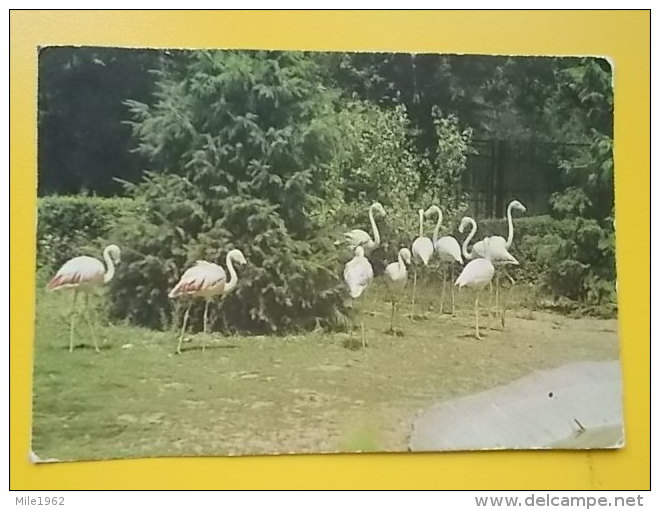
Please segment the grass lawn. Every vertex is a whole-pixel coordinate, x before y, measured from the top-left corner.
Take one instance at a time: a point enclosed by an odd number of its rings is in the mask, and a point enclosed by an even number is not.
[[[208,335],[206,352],[201,351],[202,334],[192,335],[181,355],[176,355],[177,331],[161,332],[107,322],[99,313],[94,321],[102,352],[95,353],[86,323],[78,318],[75,350],[68,352],[71,294],[37,292],[36,344],[34,365],[33,450],[41,458],[66,460],[156,456],[249,454],[356,451],[405,451],[415,412],[438,401],[463,396],[512,381],[536,369],[556,367],[570,361],[619,359],[616,320],[578,319],[523,308],[520,302],[521,289],[514,290],[504,332],[499,321],[482,316],[484,340],[474,338],[473,291],[463,289],[459,294],[456,317],[438,313],[439,289],[419,285],[418,298],[426,318],[411,321],[409,288],[401,304],[400,324],[403,336],[384,334],[389,327],[390,311],[381,282],[375,282],[363,301],[368,347],[361,349],[359,327],[353,334],[316,331],[304,335],[280,337]],[[485,292],[480,303],[489,303]],[[104,297],[95,297],[100,307]]]

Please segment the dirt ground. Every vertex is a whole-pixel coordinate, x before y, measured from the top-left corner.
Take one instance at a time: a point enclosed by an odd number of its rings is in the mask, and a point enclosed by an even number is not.
[[[484,339],[474,338],[473,294],[469,290],[460,292],[456,317],[437,312],[437,291],[420,288],[420,302],[426,318],[409,319],[410,301],[402,302],[399,318],[402,336],[386,334],[390,319],[390,307],[377,287],[363,302],[367,348],[361,349],[359,328],[351,334],[316,331],[305,335],[282,337],[224,337],[216,332],[207,338],[208,348],[202,353],[200,334],[194,336],[181,355],[175,355],[176,333],[160,332],[97,321],[97,332],[105,342],[99,355],[89,348],[86,326],[81,322],[74,352],[68,353],[68,296],[39,293],[34,381],[33,450],[42,459],[98,459],[147,456],[214,455],[368,451],[405,451],[415,414],[433,403],[462,396],[507,383],[538,369],[553,368],[572,361],[599,361],[619,359],[616,321],[587,318],[578,319],[516,307],[508,313],[504,332],[499,321],[482,316]]]

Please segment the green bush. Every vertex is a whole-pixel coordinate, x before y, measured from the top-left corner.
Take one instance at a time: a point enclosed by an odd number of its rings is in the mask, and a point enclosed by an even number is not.
[[[213,210],[200,208],[194,186],[179,176],[152,175],[133,192],[139,194],[160,190],[160,199],[145,200],[145,215],[140,219],[124,217],[112,234],[112,242],[124,242],[126,248],[122,253],[122,267],[110,285],[111,313],[133,323],[164,329],[172,325],[172,317],[180,319],[180,302],[170,300],[167,296],[185,270],[199,260],[214,262],[226,269],[225,258],[229,250],[237,248],[243,252],[248,264],[236,267],[239,283],[235,291],[210,309],[210,327],[215,330],[248,332],[260,334],[334,326],[342,313],[345,293],[333,238],[321,233],[310,240],[297,240],[292,237],[274,205],[260,199],[230,198],[216,203]],[[201,301],[192,309],[190,325],[201,328]]]
[[[75,196],[49,196],[38,198],[37,267],[46,271],[56,270],[68,259],[83,254],[99,257],[97,241],[106,238],[120,219],[138,213],[138,204],[130,198],[104,198],[93,196],[79,195]]]
[[[328,165],[329,196],[312,212],[318,221],[334,232],[337,239],[341,239],[343,232],[358,228],[373,234],[368,217],[368,207],[374,202],[379,201],[386,209],[386,217],[375,216],[381,236],[381,245],[369,257],[377,274],[389,263],[396,260],[399,249],[405,246],[410,247],[419,230],[418,208],[426,210],[433,203],[442,207],[443,215],[442,235],[456,227],[462,211],[466,206],[464,194],[460,185],[471,143],[470,130],[460,131],[457,117],[450,115],[444,118],[437,108],[433,112],[436,130],[437,154],[432,163],[426,153],[420,154],[413,144],[414,132],[404,106],[397,106],[392,108],[378,107],[367,102],[353,100],[343,104],[340,110],[326,119],[330,131],[335,133],[336,149]],[[435,224],[434,219],[425,221],[425,234],[430,237]],[[343,259],[350,258],[353,254],[347,249],[342,255]]]
[[[514,218],[514,240],[510,252],[520,261],[520,267],[510,268],[515,280],[537,284],[556,297],[562,297],[591,306],[616,304],[616,293],[615,288],[616,276],[614,250],[614,235],[611,225],[601,226],[596,220],[583,218],[563,219],[555,219],[548,216]],[[490,235],[507,236],[508,227],[505,219],[479,221],[477,238],[481,238]]]
[[[122,267],[111,286],[112,314],[149,327],[168,327],[174,305],[166,296],[184,270],[199,258],[225,265],[225,254],[234,247],[243,251],[248,264],[238,268],[239,280],[237,289],[212,310],[211,328],[256,333],[282,332],[336,324],[343,314],[345,292],[333,240],[311,213],[328,194],[327,163],[333,155],[333,137],[323,120],[331,111],[335,95],[321,87],[315,63],[302,53],[278,53],[242,51],[197,51],[187,53],[159,76],[153,105],[128,102],[138,153],[145,157],[152,169],[141,184],[128,186],[128,193],[146,205],[140,221],[125,219],[112,234],[126,246]]]

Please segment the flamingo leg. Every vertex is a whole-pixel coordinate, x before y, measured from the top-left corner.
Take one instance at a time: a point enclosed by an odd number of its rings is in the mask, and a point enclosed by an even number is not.
[[[69,352],[73,352],[74,327],[75,317],[75,313],[76,301],[78,293],[77,288],[74,292],[72,304],[70,323],[70,331]]]
[[[496,318],[499,312],[499,272],[495,272],[495,281],[494,285],[495,289],[495,316]]]
[[[394,323],[394,313],[395,303],[393,298],[392,300],[391,319],[390,333],[394,331],[393,325]]]
[[[92,323],[89,316],[89,310],[88,306],[89,300],[89,292],[87,292],[85,296],[84,312],[83,314],[90,330],[91,335],[94,343],[95,351],[100,352],[97,341],[94,331]]]
[[[355,306],[356,306],[354,298],[351,298],[351,324],[349,330],[349,334],[352,338],[353,333],[353,330],[355,326]]]
[[[361,315],[361,331],[362,347],[365,348],[366,348],[366,342],[364,330],[364,319]]]
[[[360,318],[361,331],[362,343],[364,349],[367,345],[364,329],[364,310],[363,303],[360,303],[357,308]]]
[[[452,306],[452,317],[455,317],[455,292],[454,285],[451,285]],[[453,273],[452,268],[453,270],[453,266],[454,265],[450,266],[450,277],[452,281],[453,279]]]
[[[190,301],[186,309],[183,320],[183,324],[177,347],[177,354],[181,354],[181,345],[185,331],[189,316],[190,306],[191,308],[191,303]]]
[[[440,308],[440,313],[442,316],[443,312],[443,308],[445,291],[446,281],[446,268],[443,262],[441,269],[442,287],[441,293]]]
[[[205,352],[206,343],[207,339],[206,336],[208,328],[208,311],[210,302],[211,301],[207,299],[205,305],[203,320],[203,329],[204,337],[202,347],[202,351]]]
[[[203,319],[203,333],[206,334],[208,329],[208,312],[210,301],[211,300],[206,300],[205,305]]]
[[[414,273],[413,283],[412,304],[411,319],[414,320],[415,312],[415,301],[416,293],[417,273],[417,269],[415,266]]]
[[[398,327],[397,330],[397,334],[398,336],[400,331],[402,333],[399,309],[399,304],[397,301],[396,306],[396,315]]]
[[[482,338],[479,333],[479,323],[478,304],[479,292],[477,289],[475,297],[475,320],[476,338],[478,339],[482,339]]]
[[[506,296],[506,299],[503,299],[502,313],[501,320],[502,328],[505,329],[505,320],[506,306],[510,301],[511,295],[515,281],[505,270],[504,274],[509,280],[511,284]]]

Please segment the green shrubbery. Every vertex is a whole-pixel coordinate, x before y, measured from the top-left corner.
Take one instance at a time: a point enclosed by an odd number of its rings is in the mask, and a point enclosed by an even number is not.
[[[116,224],[121,218],[139,213],[139,205],[131,198],[105,198],[93,196],[78,195],[76,196],[50,196],[38,198],[37,260],[37,266],[47,271],[55,270],[68,259],[78,255],[85,254],[99,257],[100,253],[98,241],[108,236]]]
[[[455,227],[468,206],[461,184],[472,142],[472,130],[461,127],[458,117],[430,109],[436,145],[431,152],[414,144],[416,132],[403,104],[378,104],[342,95],[340,90],[325,86],[317,62],[307,54],[236,51],[184,52],[159,72],[152,104],[127,101],[137,153],[148,165],[141,183],[125,184],[129,198],[102,199],[88,196],[42,198],[39,203],[38,266],[53,270],[68,258],[83,253],[98,256],[103,244],[111,241],[122,247],[122,264],[110,286],[111,314],[143,326],[169,328],[178,306],[166,297],[185,269],[201,258],[224,265],[226,253],[234,247],[244,251],[248,264],[239,268],[239,284],[220,306],[212,307],[211,328],[246,332],[267,333],[335,326],[346,312],[342,266],[352,254],[334,243],[348,230],[359,227],[371,233],[367,209],[372,202],[381,201],[388,215],[376,218],[382,236],[381,246],[370,255],[376,274],[418,235],[418,210],[435,203],[443,209],[444,219],[440,235],[457,235]],[[569,217],[590,205],[571,194],[553,196],[556,213],[565,210],[567,218],[516,217],[513,252],[522,265],[512,271],[516,279],[534,284],[557,297],[594,306],[616,305],[613,230],[600,220]],[[481,221],[477,237],[507,234],[505,220]],[[436,219],[425,221],[425,234],[430,236]],[[192,313],[192,322],[199,321],[200,313]]]
[[[547,291],[556,297],[562,297],[591,306],[601,305],[616,306],[614,240],[613,229],[601,227],[596,220],[583,218],[555,219],[548,216],[515,218],[514,223],[514,239],[511,251],[520,262],[520,266],[514,270],[518,280],[541,285]],[[484,220],[479,223],[478,237],[489,235],[507,235],[507,220]]]
[[[375,216],[381,236],[381,246],[369,255],[377,274],[388,263],[396,260],[399,249],[410,245],[418,235],[419,225],[418,209],[425,209],[431,204],[441,205],[443,212],[441,235],[457,226],[461,214],[467,207],[465,195],[461,188],[461,182],[470,148],[471,130],[460,130],[458,120],[454,115],[443,116],[439,110],[433,109],[437,147],[433,161],[428,153],[420,153],[414,146],[412,139],[413,130],[405,107],[381,108],[367,102],[351,101],[341,107],[339,112],[327,119],[337,134],[337,148],[328,164],[329,194],[315,211],[320,223],[327,225],[339,240],[344,232],[358,227],[373,235],[368,216],[368,208],[374,202],[380,202],[386,210],[386,217]],[[425,234],[430,236],[436,220],[425,220]],[[344,259],[350,257],[352,253],[342,253]]]
[[[201,52],[187,53],[184,66],[167,69],[159,78],[154,104],[128,103],[134,119],[132,126],[139,153],[147,159],[154,169],[141,184],[127,187],[130,195],[146,204],[142,221],[123,221],[113,234],[127,245],[123,266],[111,284],[112,313],[135,323],[152,327],[167,327],[173,305],[166,295],[186,268],[200,258],[225,265],[225,256],[232,247],[241,249],[248,263],[238,269],[239,285],[212,314],[211,328],[258,333],[281,332],[336,324],[344,312],[344,293],[334,240],[312,214],[327,195],[329,186],[327,162],[333,155],[333,134],[322,120],[331,113],[335,96],[318,86],[317,68],[304,54],[256,52]]]
[[[152,176],[132,191],[139,200],[128,198],[109,199],[90,196],[64,197],[45,197],[39,200],[38,266],[51,273],[69,258],[83,253],[98,257],[103,244],[114,242],[122,247],[123,264],[111,289],[113,314],[138,323],[164,328],[170,324],[174,307],[167,295],[185,268],[198,259],[213,260],[224,266],[226,253],[234,246],[243,250],[250,263],[238,269],[241,285],[224,302],[221,313],[212,312],[212,325],[221,328],[267,332],[273,330],[329,325],[335,319],[325,318],[323,308],[330,303],[340,306],[343,290],[338,276],[342,261],[348,254],[335,248],[337,228],[320,231],[311,244],[293,239],[276,213],[276,206],[260,200],[240,201],[229,199],[217,203],[216,222],[211,224],[199,204],[194,187],[178,176]],[[577,304],[614,310],[616,306],[614,248],[614,239],[609,230],[601,228],[595,220],[578,219],[556,219],[548,216],[514,218],[515,237],[511,250],[522,264],[510,272],[518,282],[535,284],[557,298],[566,298]],[[378,273],[386,261],[395,260],[397,247],[410,246],[417,233],[417,216],[414,209],[400,210],[389,208],[387,217],[377,219],[384,244],[370,257]],[[479,221],[477,238],[488,235],[508,235],[506,219]],[[455,230],[455,220],[444,221],[441,235],[449,234],[463,240]],[[368,229],[367,209],[355,211],[361,220],[354,225]],[[426,231],[429,236],[434,222],[426,221]],[[274,315],[280,318],[276,325],[268,318]],[[321,283],[325,291],[315,292]],[[193,324],[201,314],[193,314]]]

